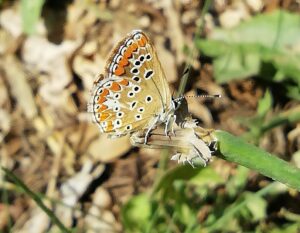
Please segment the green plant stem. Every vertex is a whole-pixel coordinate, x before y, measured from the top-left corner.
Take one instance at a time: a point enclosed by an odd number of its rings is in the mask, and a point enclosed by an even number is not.
[[[300,192],[300,169],[293,166],[287,162],[253,145],[247,143],[241,139],[234,136],[228,133],[223,131],[218,130],[213,133],[217,139],[219,143],[219,154],[218,156],[228,161],[236,163],[256,171],[264,175],[298,190]]]
[[[177,98],[181,96],[182,96],[185,91],[185,89],[190,72],[192,62],[194,58],[196,53],[197,53],[197,49],[195,47],[195,43],[193,43],[192,48],[191,48],[189,53],[188,56],[189,59],[184,68],[184,72],[182,77],[181,78],[179,87],[175,97]],[[211,0],[206,0],[202,9],[201,14],[200,25],[197,29],[195,35],[195,40],[197,40],[200,36],[201,33],[203,29],[204,23],[204,17],[208,10],[210,6],[211,2]]]
[[[24,192],[33,199],[36,203],[48,216],[52,221],[55,225],[56,224],[59,229],[63,232],[71,233],[72,231],[66,228],[63,224],[56,216],[51,209],[48,208],[43,202],[40,197],[28,188],[14,173],[7,169],[3,167],[1,167],[2,169],[9,178],[12,179],[15,184],[22,189],[23,189]]]

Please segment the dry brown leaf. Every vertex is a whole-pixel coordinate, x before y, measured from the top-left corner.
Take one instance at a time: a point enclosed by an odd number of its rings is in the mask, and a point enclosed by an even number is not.
[[[221,26],[225,28],[232,28],[238,25],[241,21],[249,18],[250,16],[250,15],[246,6],[244,2],[242,1],[236,1],[234,5],[230,8],[227,8],[221,15],[220,13],[219,19]]]
[[[164,42],[163,38],[158,38],[161,40],[156,40],[155,46],[158,54],[159,59],[161,63],[167,79],[169,83],[173,83],[177,81],[178,77],[177,72],[175,57],[171,52],[164,48]]]
[[[29,233],[27,232],[36,233],[41,233],[46,232],[47,228],[48,229],[50,222],[50,220],[46,213],[41,209],[38,207],[31,208],[33,207],[30,208],[30,217],[20,229],[15,229],[14,232],[19,233]]]
[[[86,215],[84,221],[85,219],[86,232],[91,233],[107,233],[114,232],[118,231],[117,226],[118,225],[116,220],[112,212],[107,209],[111,207],[111,203],[112,201],[108,191],[101,187],[98,187],[92,197],[92,205],[88,211],[87,215]]]
[[[264,3],[262,0],[246,0],[247,5],[248,5],[253,12],[258,12],[262,10],[265,4]]]
[[[56,214],[65,225],[69,227],[71,226],[74,212],[73,208],[75,208],[77,204],[79,199],[84,193],[93,180],[101,176],[103,172],[105,167],[101,164],[94,168],[92,160],[86,160],[83,164],[80,172],[71,177],[62,184],[60,188],[61,196],[61,200],[64,205],[59,205],[56,210]]]
[[[7,55],[4,60],[4,67],[7,78],[7,81],[9,84],[13,95],[22,109],[27,119],[33,119],[37,114],[37,108],[31,88],[27,80],[27,76],[24,71],[22,66],[17,58],[13,55]],[[11,68],[14,67],[13,69]]]
[[[113,139],[107,138],[107,135],[101,135],[98,139],[93,142],[89,147],[87,153],[91,155],[96,161],[107,162],[111,162],[115,160],[117,158],[123,155],[130,150],[131,146],[128,136],[121,137],[119,138],[115,138]]]
[[[22,21],[20,12],[15,8],[7,8],[9,9],[1,10],[0,19],[0,25],[7,31],[15,38],[17,38],[21,36],[23,32],[22,25]]]
[[[67,112],[74,112],[72,101],[69,97],[70,93],[65,87],[72,82],[72,75],[69,64],[72,55],[80,45],[80,42],[70,41],[65,41],[59,45],[53,44],[42,37],[34,36],[28,38],[25,42],[22,51],[22,56],[27,69],[35,73],[47,73],[39,78],[44,77],[44,81],[38,91],[45,102],[56,107],[60,107],[69,111]]]
[[[11,120],[10,116],[7,111],[3,110],[5,109],[0,109],[0,143],[2,143],[5,136],[9,133],[11,126]]]
[[[172,41],[172,47],[176,54],[176,58],[177,64],[182,64],[184,60],[183,47],[185,44],[184,38],[184,34],[181,28],[181,24],[180,23],[181,21],[179,13],[177,9],[174,7],[175,1],[167,0],[165,1],[161,1],[164,3],[163,6],[165,13],[165,14],[168,19],[168,29],[169,29],[168,33],[171,39],[172,38],[177,38],[173,40]]]
[[[93,61],[84,57],[85,56],[77,55],[74,60],[73,67],[75,72],[81,79],[86,90],[91,90],[94,81],[96,76],[104,72],[104,67],[106,62],[105,59],[100,56],[101,55],[96,54]],[[88,101],[90,97],[88,95],[86,100]],[[88,92],[86,92],[86,94],[91,94]]]

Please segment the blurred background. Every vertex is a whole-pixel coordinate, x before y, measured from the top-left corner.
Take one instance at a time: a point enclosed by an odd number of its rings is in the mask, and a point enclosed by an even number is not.
[[[192,68],[186,89],[186,95],[205,94],[222,94],[222,99],[188,98],[189,111],[202,127],[226,130],[300,167],[300,4],[299,0],[227,0],[204,1],[188,0],[127,0],[22,0],[18,1],[0,0],[0,164],[15,173],[44,203],[60,220],[63,224],[74,232],[258,232],[300,232],[300,196],[298,192],[278,183],[244,167],[216,158],[206,167],[194,169],[168,160],[173,155],[168,151],[132,147],[128,137],[110,139],[101,134],[86,111],[92,85],[96,76],[103,71],[111,49],[125,36],[134,29],[141,29],[151,38],[163,67],[172,92],[177,91],[186,61],[190,61]],[[22,188],[1,171],[0,176],[0,232],[59,232],[56,225]]]

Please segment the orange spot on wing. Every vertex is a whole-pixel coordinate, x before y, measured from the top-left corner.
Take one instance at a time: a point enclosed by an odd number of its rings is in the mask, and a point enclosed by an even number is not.
[[[108,107],[106,105],[102,104],[99,109],[101,111],[103,111],[107,109]]]
[[[118,76],[119,76],[125,73],[125,71],[123,67],[119,65],[117,69],[115,70],[114,74]]]
[[[98,103],[99,104],[101,104],[107,100],[106,97],[102,96],[100,96]]]
[[[107,119],[110,115],[109,113],[101,113],[100,117],[100,121],[103,121]]]
[[[138,41],[139,46],[143,47],[144,45],[141,39]]]
[[[146,37],[142,36],[140,40],[138,42],[140,46],[144,47],[146,45],[147,41]]]
[[[136,51],[138,48],[138,44],[137,43],[133,43],[130,47],[131,47],[132,51]]]
[[[128,47],[124,54],[125,59],[126,58],[130,58],[132,55],[132,53],[133,51],[131,47]]]
[[[129,85],[129,81],[126,79],[124,79],[118,82],[120,85],[127,86]]]
[[[104,97],[109,94],[109,90],[107,89],[103,89],[102,94],[101,92],[100,97]]]
[[[108,122],[107,126],[106,131],[112,131],[113,130],[113,126],[112,121],[108,121]]]
[[[120,60],[119,65],[119,66],[123,67],[128,65],[129,63],[128,59],[124,57]]]
[[[120,86],[117,82],[113,82],[111,87],[110,90],[114,91],[118,91],[122,89],[121,88]]]

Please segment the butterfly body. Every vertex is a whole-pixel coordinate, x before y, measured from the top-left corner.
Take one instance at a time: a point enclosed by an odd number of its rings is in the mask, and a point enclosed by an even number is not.
[[[148,37],[141,30],[135,30],[129,34],[116,46],[107,62],[104,74],[99,76],[95,82],[92,92],[92,96],[87,110],[93,114],[93,118],[99,127],[101,132],[107,133],[113,137],[123,136],[141,130],[147,130],[146,136],[156,126],[163,123],[166,124],[166,129],[170,128],[175,109],[171,94],[163,70],[159,61],[155,50]]]

